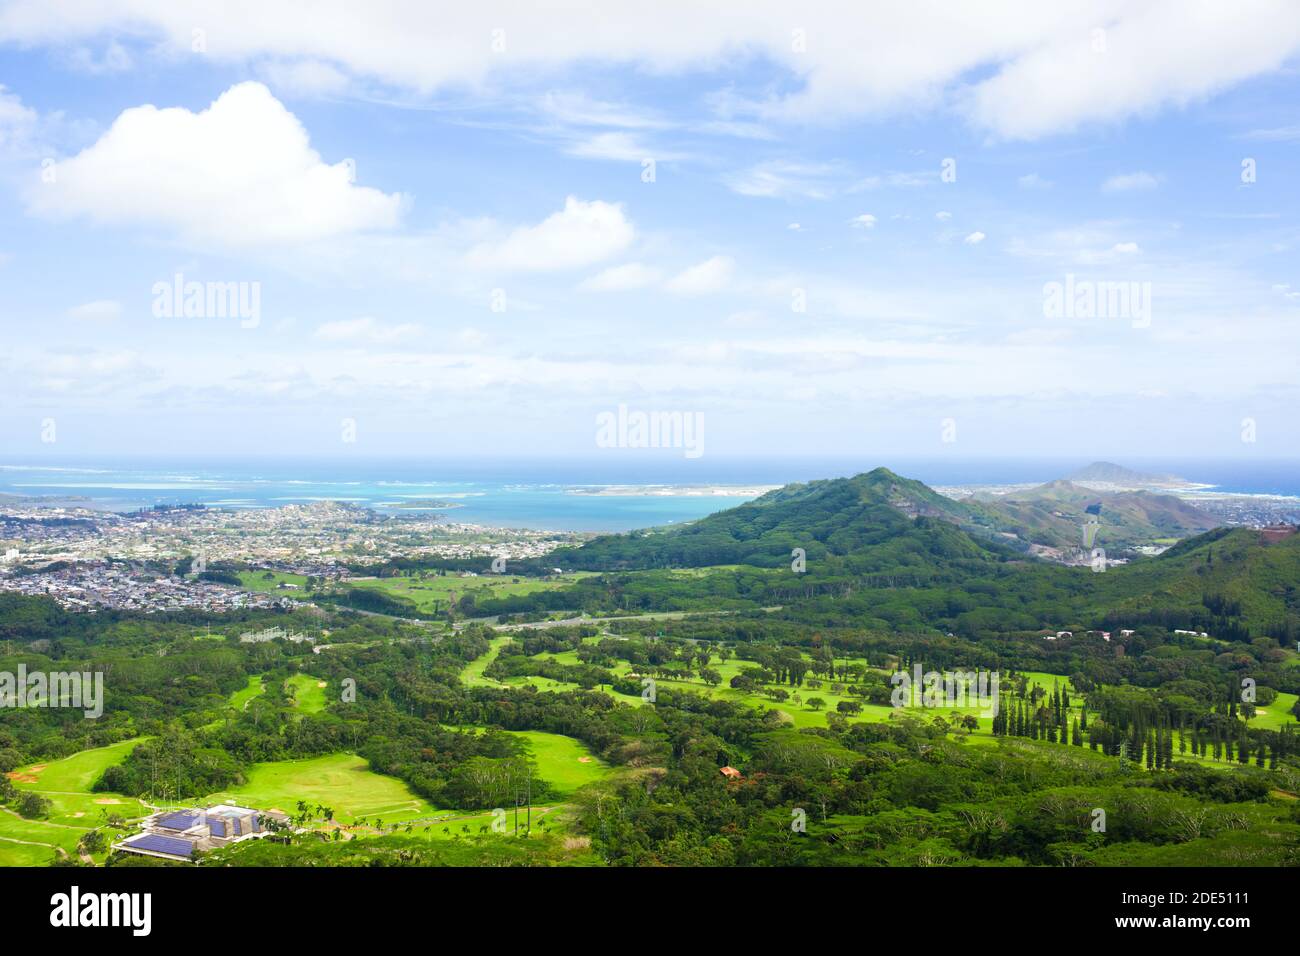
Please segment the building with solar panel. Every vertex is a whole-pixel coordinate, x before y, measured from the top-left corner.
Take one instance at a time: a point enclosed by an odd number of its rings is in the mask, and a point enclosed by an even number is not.
[[[186,862],[194,862],[199,853],[229,845],[242,840],[261,837],[268,832],[267,823],[274,825],[288,825],[288,815],[274,811],[260,811],[233,805],[221,804],[207,808],[163,811],[150,816],[144,821],[143,832],[114,844],[114,850]]]

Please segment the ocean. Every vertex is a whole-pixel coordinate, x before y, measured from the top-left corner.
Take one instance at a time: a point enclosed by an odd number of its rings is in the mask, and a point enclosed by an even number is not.
[[[693,520],[752,498],[756,487],[855,474],[881,465],[934,486],[1036,483],[1061,478],[1089,463],[1085,460],[1025,459],[904,459],[885,461],[843,458],[695,459],[622,456],[584,461],[494,460],[455,461],[308,460],[206,461],[182,460],[77,461],[29,460],[0,463],[0,494],[54,497],[97,509],[128,511],[160,504],[200,503],[223,508],[258,508],[335,499],[394,513],[435,500],[449,521],[501,527],[581,531],[620,531]],[[1300,461],[1189,460],[1125,461],[1119,463],[1137,471],[1176,475],[1220,493],[1300,497]],[[619,494],[593,493],[618,486]]]

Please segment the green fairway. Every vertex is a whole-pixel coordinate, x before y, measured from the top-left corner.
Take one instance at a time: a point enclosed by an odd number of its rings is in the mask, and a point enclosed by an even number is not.
[[[56,859],[60,849],[75,859],[77,843],[89,828],[80,828],[49,823],[44,821],[26,820],[7,810],[0,810],[0,866],[47,866]]]
[[[562,794],[567,795],[585,785],[604,778],[611,772],[611,768],[593,754],[579,741],[567,736],[533,731],[511,732],[527,742],[530,752],[537,764],[539,776],[554,787]]]
[[[47,866],[60,858],[57,850],[50,846],[19,841],[8,837],[0,837],[0,867],[40,867]]]
[[[234,692],[229,699],[230,706],[237,711],[243,711],[251,700],[264,693],[265,687],[262,677],[258,675],[248,676],[247,686]]]
[[[484,654],[470,663],[461,671],[460,678],[461,682],[470,687],[482,686],[499,688],[502,684],[484,676],[484,671],[495,659],[501,648],[513,639],[509,636],[495,637],[490,641],[489,650]]]
[[[19,788],[46,791],[89,793],[90,788],[108,767],[120,763],[145,738],[136,738],[108,746],[79,752],[70,756],[44,764],[36,764],[20,768],[11,775]]]
[[[453,575],[420,574],[356,580],[349,582],[352,587],[379,590],[390,596],[411,602],[415,608],[424,613],[435,613],[447,610],[450,594],[454,592],[457,602],[469,594],[479,602],[493,598],[527,594],[567,587],[589,573],[575,572],[544,579],[517,577],[506,574],[499,575],[488,573],[469,576]]]
[[[1279,730],[1284,726],[1289,724],[1294,726],[1297,721],[1292,711],[1297,701],[1297,695],[1279,692],[1275,701],[1266,707],[1257,707],[1256,716],[1249,721],[1249,727],[1272,730]]]
[[[82,751],[58,760],[24,766],[10,773],[9,777],[17,789],[37,792],[51,803],[48,815],[41,820],[26,820],[7,810],[0,810],[0,866],[47,865],[53,858],[56,845],[75,857],[77,843],[88,831],[104,824],[110,813],[132,821],[151,812],[139,799],[118,794],[90,792],[90,788],[107,768],[121,762],[144,738],[135,738],[105,747]],[[96,861],[101,862],[106,853],[96,855]],[[26,844],[46,844],[50,846],[34,846]]]
[[[349,824],[364,816],[372,821],[378,817],[391,824],[434,815],[438,810],[417,796],[400,780],[368,771],[366,760],[353,754],[333,754],[310,759],[253,764],[243,785],[209,796],[207,802],[232,802],[260,809],[277,810],[293,815],[300,800],[314,806],[318,804],[333,808],[336,822]]]
[[[323,711],[327,702],[326,693],[327,689],[326,682],[307,674],[297,674],[284,681],[285,693],[292,698],[295,709],[302,714],[314,714]]]

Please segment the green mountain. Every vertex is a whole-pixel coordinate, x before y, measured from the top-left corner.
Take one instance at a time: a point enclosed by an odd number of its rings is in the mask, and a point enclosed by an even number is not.
[[[764,567],[789,566],[795,548],[803,549],[809,562],[827,557],[854,558],[853,566],[878,566],[895,560],[907,563],[908,555],[935,555],[954,560],[993,562],[1007,557],[1006,547],[990,541],[981,541],[962,531],[960,526],[977,527],[985,518],[981,508],[943,497],[922,483],[881,468],[850,478],[829,479],[783,486],[752,501],[682,526],[599,537],[579,548],[554,552],[553,556],[565,569],[615,570],[743,564]]]
[[[1255,634],[1300,625],[1300,534],[1292,533],[1277,539],[1248,528],[1222,528],[1182,541],[1155,559],[1140,561],[1099,575],[1097,600],[1117,612],[1200,606],[1222,620],[1236,619],[1250,625]],[[1227,637],[1221,628],[1216,637]]]
[[[1002,513],[984,503],[952,500],[883,468],[858,476],[791,485],[687,525],[596,538],[581,547],[555,551],[537,565],[603,572],[567,588],[482,602],[480,614],[750,610],[780,608],[775,617],[792,625],[903,631],[933,629],[970,638],[1057,629],[1142,627],[1203,630],[1224,641],[1268,638],[1289,647],[1300,638],[1300,535],[1218,528],[1184,540],[1158,557],[1139,557],[1101,572],[1037,559],[1000,536],[1017,520],[1031,521],[1075,540],[1078,513],[1100,501],[1103,528],[1165,529],[1164,523],[1201,521],[1173,499],[1147,494],[1087,495],[1068,482],[1055,482],[1029,494],[1023,515]],[[807,559],[801,573],[791,573],[794,549],[802,549]]]
[[[919,481],[879,468],[857,476],[786,485],[747,503],[684,525],[600,537],[579,548],[554,553],[562,567],[584,570],[623,570],[739,564],[767,567],[789,566],[795,548],[802,548],[808,560],[837,556],[855,570],[884,568],[896,561],[906,566],[908,553],[976,561],[998,561],[1028,553],[1030,544],[1054,550],[1045,557],[1064,557],[1081,547],[1081,528],[1088,507],[1101,505],[1097,543],[1113,551],[1203,532],[1217,526],[1216,520],[1176,498],[1147,492],[1099,493],[1062,481],[1006,496],[980,495],[958,501],[939,494]]]
[[[1100,492],[1083,487],[1066,480],[1059,480],[1028,490],[1001,495],[980,492],[967,501],[981,505],[985,514],[993,516],[1000,530],[1012,532],[1025,541],[1060,550],[1076,549],[1082,546],[1082,526],[1089,516],[1089,507],[1098,520],[1095,543],[1111,552],[1151,544],[1163,539],[1183,538],[1210,530],[1219,525],[1215,518],[1176,497],[1146,491]]]

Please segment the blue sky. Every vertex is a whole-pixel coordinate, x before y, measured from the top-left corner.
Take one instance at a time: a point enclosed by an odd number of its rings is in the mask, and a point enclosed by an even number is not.
[[[57,2],[0,2],[0,445],[7,455],[593,455],[596,415],[620,407],[701,415],[706,455],[1021,456],[1291,456],[1298,443],[1300,303],[1296,226],[1300,18],[1286,3],[1122,3],[996,4],[956,14],[944,5],[757,3],[744,19],[679,4],[609,4],[598,21],[581,4],[487,5],[468,13],[429,12],[422,4],[249,5],[106,2],[93,8]],[[156,287],[175,278],[257,290],[257,316],[159,316]],[[1121,283],[1136,303],[1118,315],[1049,315],[1045,285]]]

